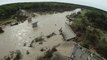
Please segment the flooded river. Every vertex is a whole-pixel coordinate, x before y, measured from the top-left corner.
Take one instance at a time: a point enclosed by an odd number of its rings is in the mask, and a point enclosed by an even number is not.
[[[71,52],[72,48],[71,49],[72,45],[72,43],[71,45],[72,41],[70,44],[63,40],[63,39],[59,32],[59,29],[63,28],[63,29],[67,26],[65,24],[67,23],[64,23],[68,21],[67,20],[66,15],[68,15],[72,12],[70,11],[66,12],[53,14],[39,15],[39,14],[36,16],[31,18],[32,20],[33,21],[29,22],[27,20],[24,22],[14,26],[7,26],[3,29],[5,32],[1,34],[0,35],[0,58],[2,58],[10,53],[8,52],[11,51],[19,50],[21,51],[23,55],[23,59],[21,60],[34,60],[39,56],[43,55],[45,53],[40,51],[42,47],[43,48],[48,48],[48,49],[59,44],[61,44],[61,46],[57,48],[61,53],[62,51],[62,54],[67,55],[68,54]],[[43,37],[45,41],[44,40],[43,44],[35,43],[33,47],[32,48],[30,47],[29,46],[32,40],[33,40],[38,37],[41,36]],[[46,36],[52,33],[53,33],[54,31],[55,35],[49,38],[46,38]],[[32,28],[32,23],[36,23],[34,22],[38,22],[37,24],[38,26],[34,28]],[[67,32],[72,34],[72,37],[76,36],[71,32]],[[29,51],[29,55],[26,55],[26,51]],[[24,46],[24,43],[26,43],[26,46]],[[63,30],[65,31],[67,31],[67,29]],[[68,47],[69,50],[67,50],[67,48]],[[66,46],[66,45],[68,45],[70,46]],[[66,47],[66,49],[64,49],[65,47]],[[67,51],[69,52],[66,52]],[[65,54],[64,53],[65,51]]]

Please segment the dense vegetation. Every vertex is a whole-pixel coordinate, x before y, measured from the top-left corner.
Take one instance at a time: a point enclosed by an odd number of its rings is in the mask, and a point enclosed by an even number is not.
[[[91,12],[84,14],[88,17],[87,18],[89,21],[90,22],[95,26],[93,27],[100,28],[106,30],[107,30],[107,18],[104,14],[97,12]]]
[[[77,35],[78,40],[77,38],[76,42],[77,42],[84,46],[85,47],[89,49],[94,49],[102,56],[106,58],[107,58],[107,51],[106,53],[107,49],[107,41],[106,37],[103,37],[105,33],[104,33],[107,28],[106,25],[107,27],[107,16],[102,13],[101,13],[94,11],[87,11],[84,13],[79,14],[76,16],[72,18],[74,18],[73,23],[71,26]]]
[[[78,8],[83,8],[87,9],[94,10],[104,13],[105,13],[105,11],[94,9],[96,8],[92,8],[84,6],[72,4],[65,3],[51,2],[34,2],[30,3],[17,3],[11,4],[1,5],[0,8],[0,21],[5,20],[8,18],[10,18],[15,14],[16,14],[17,11],[21,9],[23,9],[33,11],[40,12],[44,12],[49,11],[47,12],[51,11],[58,12],[68,11]]]

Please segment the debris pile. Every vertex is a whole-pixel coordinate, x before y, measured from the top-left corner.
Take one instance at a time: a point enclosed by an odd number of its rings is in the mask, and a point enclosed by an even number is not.
[[[11,51],[9,55],[5,56],[4,56],[3,60],[18,60],[22,59],[23,56],[20,50],[15,50],[17,51]]]
[[[43,42],[45,42],[44,38],[41,36],[38,37],[31,41],[31,42],[29,47],[33,47],[33,43],[34,44],[38,42],[39,44],[43,44]]]
[[[38,26],[38,22],[36,22],[32,24],[33,29],[34,28]]]

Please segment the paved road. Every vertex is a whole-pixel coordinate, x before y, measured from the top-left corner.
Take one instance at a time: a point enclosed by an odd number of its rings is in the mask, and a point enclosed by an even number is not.
[[[86,49],[77,44],[75,44],[74,50],[72,54],[71,55],[72,60],[104,60],[102,59],[98,59],[95,57],[99,57],[97,56]]]

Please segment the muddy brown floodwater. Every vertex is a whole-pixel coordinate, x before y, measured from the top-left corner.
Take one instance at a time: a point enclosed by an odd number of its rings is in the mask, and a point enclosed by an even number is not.
[[[68,15],[73,11],[67,11],[67,12],[52,14],[41,15],[37,14],[37,16],[31,18],[32,20],[32,22],[28,22],[27,20],[23,23],[17,24],[19,25],[11,26],[6,26],[4,29],[5,32],[2,34],[0,34],[0,58],[2,58],[10,53],[8,52],[11,51],[19,50],[21,51],[23,55],[23,59],[21,60],[34,60],[38,57],[44,54],[45,53],[40,51],[42,47],[43,48],[51,48],[56,45],[61,44],[61,46],[57,48],[61,54],[69,56],[66,54],[70,54],[71,51],[72,53],[72,48],[70,47],[73,47],[71,43],[66,43],[68,42],[64,41],[62,37],[59,33],[59,29],[62,27],[63,28],[67,26],[65,26],[65,22],[67,22],[66,14],[67,15]],[[29,47],[29,45],[33,39],[34,40],[37,36],[38,37],[41,36],[44,38],[45,42],[42,43],[44,44],[34,43],[36,44],[32,47],[33,48]],[[56,34],[51,37],[49,38],[46,38],[46,36],[54,32]],[[36,23],[34,22],[38,22],[37,24],[38,26],[34,28],[32,28],[32,23]],[[74,34],[71,32],[68,33],[72,33],[72,37],[74,37]],[[26,54],[26,53],[27,50],[27,53],[30,53],[28,54]],[[65,31],[67,31],[66,29]],[[68,49],[70,50],[67,50]]]

